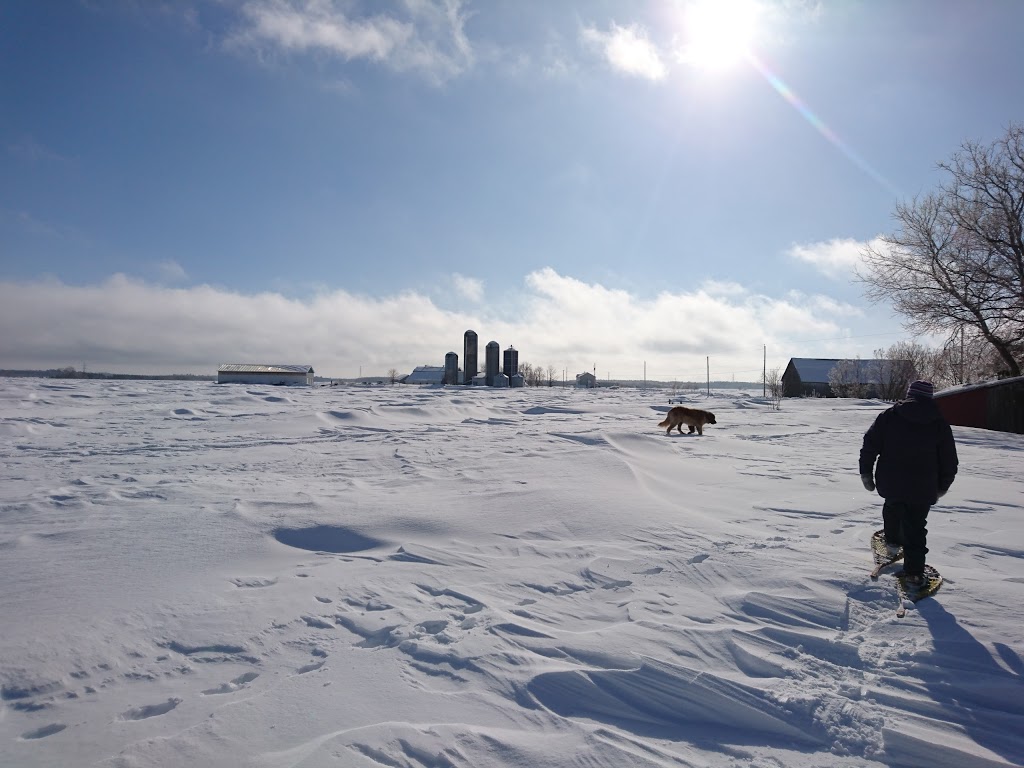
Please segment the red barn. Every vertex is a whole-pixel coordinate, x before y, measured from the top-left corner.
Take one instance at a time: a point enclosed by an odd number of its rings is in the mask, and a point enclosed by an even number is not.
[[[946,419],[951,425],[972,427],[1024,434],[1024,376],[947,389],[935,394],[935,402]]]

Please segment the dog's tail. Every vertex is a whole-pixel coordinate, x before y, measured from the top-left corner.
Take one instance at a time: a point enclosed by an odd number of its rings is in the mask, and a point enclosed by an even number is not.
[[[662,427],[664,427],[668,425],[670,421],[670,417],[666,417],[666,419],[658,424],[657,426]]]

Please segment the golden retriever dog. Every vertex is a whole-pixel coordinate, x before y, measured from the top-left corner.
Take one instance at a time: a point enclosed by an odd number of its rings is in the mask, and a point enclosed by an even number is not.
[[[702,429],[705,424],[716,424],[715,415],[708,411],[680,406],[675,406],[668,411],[666,419],[658,424],[659,427],[667,427],[666,434],[670,434],[674,427],[682,434],[682,424],[689,425],[688,433],[692,434],[695,429],[699,435],[703,434]]]

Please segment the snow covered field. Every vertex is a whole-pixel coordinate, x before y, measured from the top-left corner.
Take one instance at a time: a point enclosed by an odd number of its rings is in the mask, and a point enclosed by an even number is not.
[[[329,388],[294,389],[190,382],[119,382],[0,379],[0,766],[305,766],[622,768],[626,766],[922,766],[958,768],[1024,764],[1024,436],[955,427],[961,475],[930,516],[930,560],[948,580],[940,592],[897,619],[893,576],[870,581],[869,535],[880,526],[880,499],[862,489],[856,468],[861,435],[884,405],[876,401],[786,400],[776,413],[754,392],[693,393],[683,399],[718,416],[703,436],[666,435],[656,425],[668,407],[668,390]]]

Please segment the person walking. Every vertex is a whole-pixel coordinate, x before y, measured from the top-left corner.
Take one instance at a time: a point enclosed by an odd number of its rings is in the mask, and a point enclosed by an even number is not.
[[[882,511],[884,536],[891,554],[895,555],[902,545],[904,554],[903,574],[910,586],[921,586],[927,551],[927,517],[931,506],[948,491],[957,474],[958,458],[951,428],[933,401],[933,386],[929,381],[917,380],[909,384],[906,399],[879,414],[864,436],[859,458],[859,471],[865,489],[879,494],[884,500]]]

